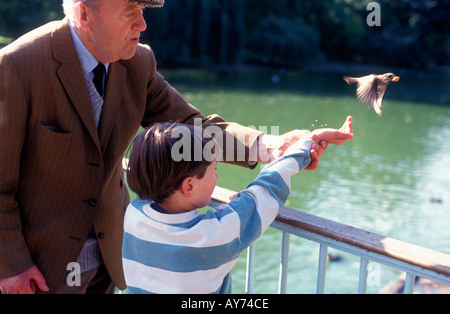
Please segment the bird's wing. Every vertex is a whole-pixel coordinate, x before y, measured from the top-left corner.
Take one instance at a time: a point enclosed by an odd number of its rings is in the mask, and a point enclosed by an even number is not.
[[[358,83],[358,79],[356,78],[345,76],[344,79],[349,85],[356,83]]]
[[[374,108],[377,114],[380,116],[382,115],[383,105],[384,98],[387,90],[388,84],[379,84],[377,88],[377,95],[376,99],[374,103]]]
[[[379,115],[379,105],[377,104],[378,98],[378,91],[379,83],[375,76],[368,76],[358,80],[358,84],[357,95],[359,101],[367,107],[375,110]],[[381,101],[382,103],[382,98]]]

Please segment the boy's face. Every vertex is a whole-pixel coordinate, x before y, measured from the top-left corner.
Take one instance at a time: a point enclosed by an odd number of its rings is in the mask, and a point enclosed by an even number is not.
[[[213,161],[207,169],[205,174],[203,178],[199,179],[200,178],[195,178],[193,200],[196,208],[202,208],[207,206],[210,204],[212,195],[217,183],[218,175],[216,171],[217,161]]]

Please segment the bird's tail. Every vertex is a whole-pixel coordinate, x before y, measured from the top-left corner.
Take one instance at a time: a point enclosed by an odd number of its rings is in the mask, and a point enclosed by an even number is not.
[[[353,84],[358,82],[356,78],[352,78],[352,77],[345,76],[344,79],[349,85]]]

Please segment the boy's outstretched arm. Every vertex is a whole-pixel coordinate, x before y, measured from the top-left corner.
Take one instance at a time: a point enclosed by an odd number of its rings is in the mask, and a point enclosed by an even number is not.
[[[332,144],[341,144],[353,137],[352,130],[352,118],[349,116],[340,131],[335,129],[323,129],[314,131],[304,135],[303,139],[297,141],[286,150],[281,157],[268,164],[261,172],[256,179],[249,184],[247,188],[239,193],[227,206],[231,207],[240,217],[240,221],[238,225],[240,229],[240,251],[247,246],[264,232],[277,216],[280,207],[284,205],[290,193],[291,187],[291,177],[311,164],[314,147],[323,142],[328,142]]]
[[[319,163],[320,157],[322,157],[329,144],[341,145],[348,140],[354,138],[353,132],[352,117],[348,116],[343,126],[339,130],[333,129],[317,129],[304,137],[314,140],[315,142],[310,151],[311,163],[304,170],[315,170],[319,167]]]
[[[257,154],[258,158],[254,161],[265,162],[270,162],[282,156],[288,148],[300,140],[311,139],[311,136],[315,136],[314,132],[312,132],[305,130],[295,130],[279,136],[265,135],[266,134],[261,135],[258,141],[257,149],[258,153]],[[318,168],[320,157],[322,157],[329,144],[341,144],[348,140],[353,138],[352,117],[348,117],[343,127],[339,130],[332,130],[336,133],[328,138],[334,141],[332,142],[327,142],[326,140],[318,141],[313,146],[311,152],[311,163],[303,169],[307,170],[315,170]]]

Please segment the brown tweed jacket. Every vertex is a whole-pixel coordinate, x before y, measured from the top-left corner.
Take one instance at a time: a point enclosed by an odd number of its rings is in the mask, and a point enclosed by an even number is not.
[[[257,132],[233,123],[228,123],[216,115],[204,118],[197,109],[188,104],[163,78],[156,70],[156,61],[149,46],[139,45],[136,54],[131,60],[116,62],[110,65],[107,83],[105,102],[100,124],[97,131],[89,97],[78,57],[72,39],[67,19],[45,25],[29,33],[0,51],[0,278],[14,276],[36,265],[45,277],[51,293],[64,283],[69,272],[66,268],[69,262],[75,262],[93,224],[96,232],[103,260],[114,283],[121,289],[125,288],[121,255],[124,211],[129,201],[128,193],[124,181],[121,161],[127,148],[141,125],[145,126],[158,121],[174,121],[193,123],[193,118],[203,118],[204,126],[217,125],[223,130],[232,134],[245,133],[256,139]],[[253,142],[247,140],[242,144],[248,148]]]

